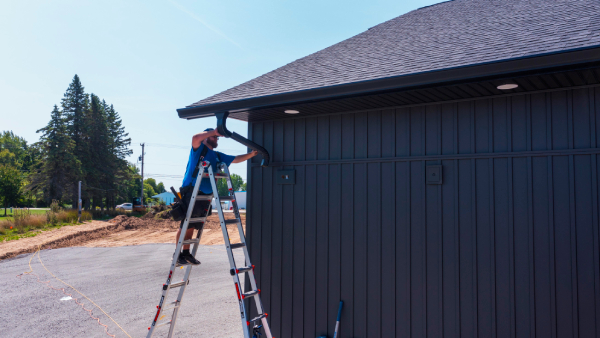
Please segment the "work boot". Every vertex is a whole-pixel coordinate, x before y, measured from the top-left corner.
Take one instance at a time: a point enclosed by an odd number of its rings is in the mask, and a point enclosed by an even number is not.
[[[180,254],[180,258],[183,257],[188,263],[194,265],[198,265],[202,263],[196,259],[191,253],[185,251]]]
[[[176,262],[180,265],[187,265],[189,264],[185,257],[183,253],[181,253],[178,257],[178,261]]]

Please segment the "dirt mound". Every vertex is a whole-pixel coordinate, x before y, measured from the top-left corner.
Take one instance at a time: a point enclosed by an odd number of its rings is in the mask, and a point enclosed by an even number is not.
[[[170,214],[171,209],[171,205],[156,205],[151,207],[150,211],[141,218],[143,218],[147,219],[148,218],[154,218],[159,219],[172,220],[172,218]]]
[[[116,227],[115,229],[119,231],[125,230],[146,229],[153,229],[160,230],[162,229],[170,231],[175,230],[179,228],[179,222],[175,222],[170,220],[156,219],[149,217],[144,217],[150,214],[147,214],[140,218],[131,216],[121,215],[116,217],[109,222],[114,223]]]
[[[120,215],[107,222],[95,221],[76,226],[68,226],[42,233],[37,236],[4,243],[0,243],[0,260],[14,257],[20,254],[35,252],[41,244],[42,249],[78,246],[99,247],[133,245],[152,243],[175,243],[175,234],[179,227],[179,223],[171,220],[157,219],[150,217],[139,217]],[[208,217],[204,227],[201,244],[207,245],[224,244],[218,215],[216,213]],[[228,230],[232,244],[239,241],[237,225],[227,225]],[[225,219],[235,218],[233,213],[225,213]],[[245,214],[241,214],[242,222],[245,230]]]
[[[0,260],[14,257],[21,254],[35,252],[41,246],[42,249],[67,247],[71,246],[75,246],[83,241],[93,240],[107,235],[113,232],[114,226],[108,222],[98,221],[91,221],[82,225],[72,226],[66,226],[52,230],[43,232],[34,237],[24,238],[17,240],[0,243]]]
[[[121,216],[111,220],[116,227],[114,231],[108,235],[82,243],[81,245],[89,247],[112,247],[130,245],[137,245],[149,243],[175,243],[175,234],[179,227],[179,222],[167,220],[157,219],[145,215],[145,217],[137,218],[133,217]],[[216,245],[224,243],[218,215],[216,213],[208,217],[205,224],[201,242],[202,245]],[[239,233],[236,225],[229,225],[227,226],[231,242],[235,243],[239,242]],[[234,217],[233,213],[225,213],[226,220]],[[242,224],[245,225],[245,214],[242,214]]]

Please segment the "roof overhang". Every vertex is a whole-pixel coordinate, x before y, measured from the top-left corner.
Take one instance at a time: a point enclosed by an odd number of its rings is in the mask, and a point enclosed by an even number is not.
[[[573,67],[600,62],[600,46],[592,47],[530,56],[487,63],[392,77],[378,79],[299,91],[206,105],[193,106],[177,109],[180,118],[191,119],[212,116],[221,112],[230,112],[232,118],[236,118],[236,113],[251,114],[252,111],[271,108],[359,96],[393,92],[414,89],[476,81],[527,75],[552,70],[566,70]]]

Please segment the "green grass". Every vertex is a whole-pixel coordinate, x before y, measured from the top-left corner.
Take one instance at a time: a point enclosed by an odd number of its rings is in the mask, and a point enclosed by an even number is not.
[[[50,210],[15,210],[14,217],[4,217],[4,220],[0,220],[0,242],[35,236],[41,232],[58,228],[67,225],[72,225],[83,224],[77,222],[78,216],[77,210],[62,210],[56,207],[54,212]],[[84,211],[81,216],[82,221],[91,220],[92,216],[90,212]]]
[[[11,229],[5,229],[2,231],[0,231],[0,243],[23,238],[33,237],[45,231],[56,229],[58,229],[64,226],[69,226],[80,225],[84,223],[61,223],[63,224],[51,225],[47,224],[41,228],[31,229],[27,227],[24,227],[25,233],[19,233],[19,230],[15,228]]]
[[[47,214],[50,210],[29,210],[24,212],[29,215],[20,222],[16,222],[12,214],[7,214],[11,217],[4,217],[2,212],[0,219],[0,243],[7,241],[20,239],[21,238],[33,237],[42,232],[66,226],[70,226],[82,224],[77,222],[77,210],[59,210],[48,215],[55,215],[53,224],[48,223],[50,219]],[[119,215],[125,215],[137,217],[143,216],[146,212],[133,212],[117,210],[96,210],[92,211],[83,211],[82,216],[82,221],[94,219],[99,220],[106,220],[111,219]]]
[[[4,213],[4,208],[0,209],[0,222],[5,221],[3,220],[12,221],[14,220],[13,214],[15,210],[14,208],[12,214],[9,208],[7,210],[7,215],[5,218]],[[33,215],[45,215],[46,213],[49,209],[39,210],[31,210],[30,208],[30,213]]]

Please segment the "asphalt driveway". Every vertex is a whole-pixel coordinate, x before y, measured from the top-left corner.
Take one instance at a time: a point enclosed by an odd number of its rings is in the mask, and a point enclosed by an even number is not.
[[[149,325],[156,312],[162,285],[166,279],[174,248],[173,244],[145,244],[147,245],[105,248],[89,248],[77,247],[40,251],[41,260],[49,271],[84,294],[103,309],[111,317],[132,337],[145,337]],[[104,328],[76,303],[61,291],[47,287],[62,288],[80,300],[102,323],[107,325],[109,333],[118,337],[128,337],[110,319],[81,296],[52,277],[44,268],[36,256],[31,261],[31,267],[44,283],[40,283],[34,275],[16,276],[28,270],[31,253],[0,262],[0,317],[2,321],[0,337],[108,337]],[[203,263],[198,267],[194,268],[181,306],[175,331],[175,337],[242,337],[238,304],[229,270],[229,266],[224,246],[214,246],[200,246],[197,258]],[[169,325],[156,329],[154,337],[165,337]],[[180,281],[184,270],[178,269],[174,281]],[[176,292],[172,291],[170,297],[176,297]],[[239,263],[244,255],[239,255]]]

